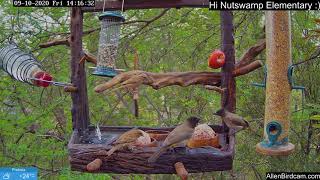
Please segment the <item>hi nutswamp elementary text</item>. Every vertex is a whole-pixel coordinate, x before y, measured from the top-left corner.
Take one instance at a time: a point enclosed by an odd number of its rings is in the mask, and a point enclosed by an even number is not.
[[[262,1],[258,2],[232,1],[220,1],[210,0],[209,4],[209,8],[212,10],[320,10],[320,1],[305,1],[301,2],[295,1],[284,2],[278,1]]]

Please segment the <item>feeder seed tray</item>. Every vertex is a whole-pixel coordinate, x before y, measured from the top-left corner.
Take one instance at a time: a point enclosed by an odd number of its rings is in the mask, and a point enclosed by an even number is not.
[[[69,158],[72,170],[86,172],[88,172],[86,168],[87,164],[98,158],[102,160],[102,165],[99,170],[93,172],[98,173],[110,173],[127,174],[131,173],[142,174],[174,174],[176,173],[174,165],[177,162],[182,162],[189,173],[231,170],[232,169],[232,165],[234,153],[234,136],[228,136],[227,132],[223,132],[223,126],[211,126],[215,132],[219,134],[224,140],[225,148],[227,150],[222,150],[209,147],[197,148],[192,149],[188,148],[175,148],[164,153],[160,157],[156,162],[151,164],[147,163],[147,159],[160,148],[156,147],[145,147],[140,149],[136,149],[132,151],[118,151],[107,157],[106,152],[112,147],[109,145],[117,136],[135,127],[121,127],[103,126],[105,127],[100,127],[101,133],[109,137],[103,144],[96,144],[82,143],[77,131],[74,131],[68,145],[69,154]],[[174,128],[155,128],[139,127],[139,129],[146,131],[151,130],[170,131]],[[95,127],[89,127],[89,134],[95,134]]]

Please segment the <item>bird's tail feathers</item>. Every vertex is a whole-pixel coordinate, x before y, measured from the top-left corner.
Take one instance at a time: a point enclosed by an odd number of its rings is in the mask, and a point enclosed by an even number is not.
[[[123,148],[127,145],[125,144],[119,144],[114,146],[107,152],[107,156],[109,156],[113,154],[114,152]]]
[[[156,160],[160,157],[162,153],[166,151],[168,149],[166,147],[162,147],[159,151],[155,152],[150,158],[149,156],[148,163],[152,163],[156,162]]]
[[[245,120],[244,121],[246,125],[246,128],[250,128],[249,122]]]

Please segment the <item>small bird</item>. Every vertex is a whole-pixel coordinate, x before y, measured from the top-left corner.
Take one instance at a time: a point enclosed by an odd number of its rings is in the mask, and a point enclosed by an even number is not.
[[[199,118],[195,117],[189,117],[184,123],[178,126],[170,132],[164,141],[162,145],[159,150],[152,155],[148,160],[149,163],[154,163],[160,156],[163,153],[168,149],[173,146],[183,143],[185,145],[187,140],[191,138],[193,134],[195,128],[200,120]]]
[[[115,152],[115,151],[127,148],[132,144],[136,142],[136,141],[139,137],[143,136],[143,131],[135,128],[123,133],[113,144],[112,142],[113,147],[107,152],[107,156],[109,156]]]
[[[235,133],[241,130],[245,129],[249,127],[249,123],[242,117],[234,113],[229,112],[229,111],[224,109],[220,109],[215,113],[214,114],[222,117],[222,119],[230,129],[234,129],[235,131]]]

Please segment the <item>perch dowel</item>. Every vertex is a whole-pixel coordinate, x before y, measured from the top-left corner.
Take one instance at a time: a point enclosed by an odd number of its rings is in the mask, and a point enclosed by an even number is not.
[[[87,61],[92,63],[96,65],[97,64],[97,60],[96,59],[93,55],[86,53],[85,52],[86,59]]]
[[[64,89],[65,92],[77,92],[78,88],[74,86],[65,86]]]
[[[93,55],[85,53],[84,52],[84,56],[80,59],[79,64],[84,63],[82,62],[86,61],[90,62],[96,65],[97,64],[97,60],[96,59]]]
[[[178,162],[174,164],[177,175],[182,179],[180,180],[187,180],[188,178],[188,173],[186,169],[183,164],[184,163]]]
[[[225,92],[226,88],[221,88],[216,86],[206,85],[204,87],[209,90],[212,90],[217,92],[221,94],[223,94]]]
[[[257,143],[256,150],[260,153],[266,155],[288,155],[294,151],[294,144],[289,143],[288,134],[289,130],[290,102],[290,97],[291,89],[288,78],[288,68],[291,64],[291,34],[290,11],[266,11],[266,43],[267,65],[266,97],[265,108],[264,140],[258,144]]]

